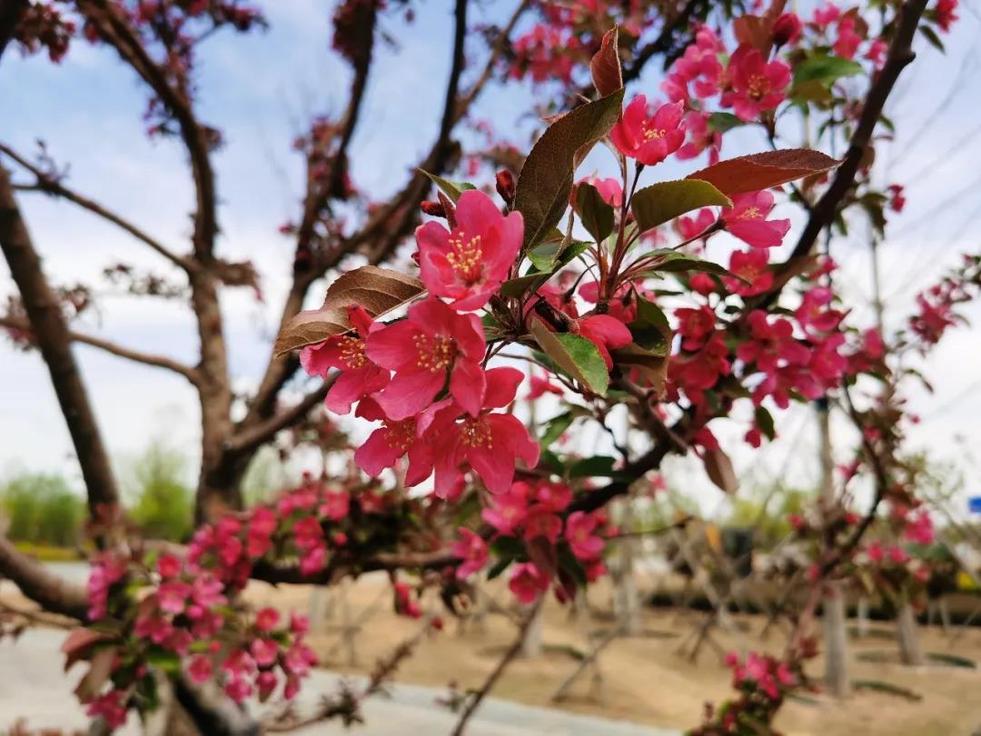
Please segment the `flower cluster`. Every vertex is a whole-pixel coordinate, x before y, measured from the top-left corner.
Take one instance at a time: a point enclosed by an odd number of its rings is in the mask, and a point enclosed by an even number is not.
[[[522,423],[505,409],[512,403],[524,374],[510,367],[484,368],[487,345],[481,320],[471,311],[485,306],[513,269],[525,233],[520,213],[502,214],[487,195],[475,190],[464,192],[446,215],[450,229],[433,220],[416,229],[420,273],[430,296],[412,305],[404,319],[386,324],[376,322],[360,307],[351,307],[350,316],[354,331],[305,348],[300,359],[307,372],[324,377],[331,368],[341,370],[326,398],[328,409],[346,414],[356,402],[356,416],[381,424],[354,455],[359,467],[373,477],[408,456],[407,485],[414,486],[434,475],[437,496],[453,500],[463,491],[466,472],[473,471],[491,492],[503,492],[510,486],[517,458],[532,468],[538,463],[539,449]]]

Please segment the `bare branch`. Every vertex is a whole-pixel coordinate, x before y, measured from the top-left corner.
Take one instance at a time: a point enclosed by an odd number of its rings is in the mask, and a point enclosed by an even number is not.
[[[65,186],[5,144],[0,143],[0,152],[11,158],[35,177],[36,183],[32,186],[23,189],[42,192],[69,200],[86,210],[119,227],[147,245],[161,255],[186,271],[197,266],[190,258],[179,255],[168,248],[137,226],[91,199]]]
[[[276,433],[293,425],[304,418],[313,408],[323,401],[328,391],[336,379],[336,375],[322,383],[319,387],[305,396],[294,405],[273,416],[259,424],[254,425],[232,436],[225,445],[225,449],[232,453],[239,453],[253,450],[272,439]]]
[[[68,330],[68,336],[71,341],[80,343],[95,347],[122,358],[147,365],[168,369],[183,376],[193,384],[197,385],[200,379],[200,374],[194,368],[169,357],[134,350],[105,339],[72,330]],[[5,316],[0,316],[0,326],[25,331],[31,331],[31,324],[26,320]]]
[[[24,596],[39,604],[45,610],[85,621],[88,605],[86,591],[82,586],[76,585],[52,573],[40,563],[20,552],[6,537],[0,536],[0,574],[16,584]]]
[[[763,307],[775,301],[780,291],[799,269],[800,264],[809,256],[821,231],[832,223],[845,196],[853,186],[861,163],[883,111],[886,102],[904,68],[915,59],[912,43],[928,0],[908,0],[901,9],[897,32],[890,45],[885,65],[871,85],[856,128],[842,163],[837,169],[832,183],[811,210],[807,223],[790,257],[778,269],[773,288],[762,300]]]
[[[508,666],[518,655],[531,624],[543,602],[544,594],[527,613],[519,628],[518,634],[512,644],[499,661],[479,690],[474,693],[467,704],[451,736],[462,736],[465,732],[466,725],[474,714],[483,700],[500,678]]]
[[[52,383],[71,436],[86,485],[91,515],[97,516],[101,506],[118,504],[118,492],[107,453],[83,382],[70,346],[71,338],[58,298],[53,292],[42,270],[41,263],[19,210],[11,188],[8,172],[0,166],[0,245],[21,295],[22,301],[40,350],[50,373]]]
[[[122,58],[153,90],[177,121],[191,164],[197,199],[194,220],[193,248],[199,261],[206,263],[212,259],[215,238],[217,231],[215,182],[210,160],[207,131],[200,125],[194,115],[191,102],[184,93],[172,87],[161,68],[152,60],[143,45],[119,10],[106,0],[79,0],[78,8],[94,26],[105,41],[115,48]]]
[[[0,6],[0,56],[1,58],[8,43],[12,38],[23,11],[27,8],[28,4],[27,0],[8,0]]]

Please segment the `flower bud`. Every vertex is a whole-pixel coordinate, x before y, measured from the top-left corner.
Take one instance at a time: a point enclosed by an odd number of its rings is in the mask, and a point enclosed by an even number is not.
[[[427,200],[420,202],[420,207],[423,212],[429,216],[445,218],[446,214],[445,210],[442,204],[438,202]]]
[[[796,13],[784,13],[775,22],[773,28],[773,41],[778,47],[789,43],[794,43],[800,38],[802,30],[802,24]]]
[[[503,169],[496,173],[496,189],[498,193],[509,207],[512,205],[516,192],[516,186],[514,178],[510,171]]]

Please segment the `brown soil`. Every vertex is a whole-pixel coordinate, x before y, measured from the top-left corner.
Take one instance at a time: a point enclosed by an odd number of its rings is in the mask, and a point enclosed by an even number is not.
[[[494,695],[533,705],[560,707],[572,711],[683,729],[698,724],[706,701],[719,701],[731,694],[728,672],[712,645],[704,645],[696,662],[677,652],[682,640],[705,615],[687,610],[650,609],[643,612],[643,634],[614,640],[599,657],[600,679],[587,669],[562,703],[552,703],[551,695],[578,664],[574,654],[589,649],[587,634],[610,629],[609,590],[600,584],[589,590],[590,611],[577,617],[551,599],[546,606],[542,656],[514,661],[494,691]],[[895,694],[862,690],[840,703],[818,693],[801,702],[789,702],[781,712],[776,725],[788,735],[969,736],[981,726],[981,671],[937,664],[912,669],[893,663],[896,649],[890,625],[873,621],[871,636],[851,640],[851,677],[855,680],[873,680],[908,689],[922,698],[915,702]],[[335,593],[330,612],[310,638],[325,666],[338,671],[364,673],[378,660],[419,629],[419,622],[394,616],[386,579],[370,575],[347,587],[348,621],[361,623],[352,663],[341,633],[345,625],[343,593]],[[478,687],[516,634],[514,626],[504,614],[491,614],[480,625],[472,619],[462,623],[447,615],[444,631],[422,641],[414,655],[400,666],[396,680],[446,689],[453,680],[463,689]],[[723,651],[749,649],[780,651],[785,635],[777,629],[762,641],[763,616],[734,616],[737,632],[713,630],[713,636]],[[951,654],[972,659],[981,667],[981,629],[955,630],[946,635],[939,627],[922,627],[921,633],[924,652]],[[276,589],[257,584],[250,587],[249,597],[287,609],[309,610],[310,588],[284,586]],[[492,597],[511,609],[510,595],[498,586],[491,586]],[[879,663],[856,659],[861,652],[878,652]],[[816,659],[808,669],[819,674],[824,664]],[[438,600],[424,600],[430,610],[441,610]]]

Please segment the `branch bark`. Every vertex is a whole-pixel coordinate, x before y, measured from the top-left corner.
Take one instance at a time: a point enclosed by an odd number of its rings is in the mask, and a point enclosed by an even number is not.
[[[13,36],[20,19],[21,15],[28,5],[27,0],[6,0],[0,7],[0,57],[2,57],[4,50]]]
[[[927,4],[927,0],[909,0],[902,7],[895,37],[891,42],[884,67],[872,84],[859,117],[859,121],[841,165],[837,169],[832,183],[812,208],[806,225],[798,240],[790,257],[778,270],[773,288],[761,302],[764,307],[775,301],[780,291],[799,269],[800,265],[810,254],[821,231],[832,224],[842,201],[854,184],[861,162],[890,95],[901,72],[916,58],[912,46],[919,23]]]
[[[199,376],[194,368],[171,358],[161,355],[146,353],[126,347],[105,339],[72,330],[68,330],[68,334],[70,341],[84,344],[101,349],[119,357],[143,364],[170,370],[183,376],[194,385],[198,382]],[[31,331],[31,325],[28,321],[8,316],[0,316],[0,327],[4,327],[27,331]]]
[[[5,144],[0,143],[0,152],[12,159],[35,177],[36,183],[32,190],[42,192],[68,200],[124,230],[182,269],[189,270],[197,266],[190,258],[179,255],[168,248],[137,226],[91,199],[67,187],[50,176]]]
[[[48,368],[58,401],[70,432],[87,490],[90,513],[96,518],[101,508],[118,504],[119,495],[108,457],[87,392],[70,346],[71,336],[60,305],[43,272],[40,259],[35,249],[14,197],[8,172],[0,166],[0,245],[21,295],[23,304],[42,355]]]
[[[50,572],[42,564],[20,552],[6,537],[0,536],[0,574],[14,582],[25,596],[40,605],[44,610],[84,621],[86,620],[88,605],[86,591],[82,586],[73,584]]]

